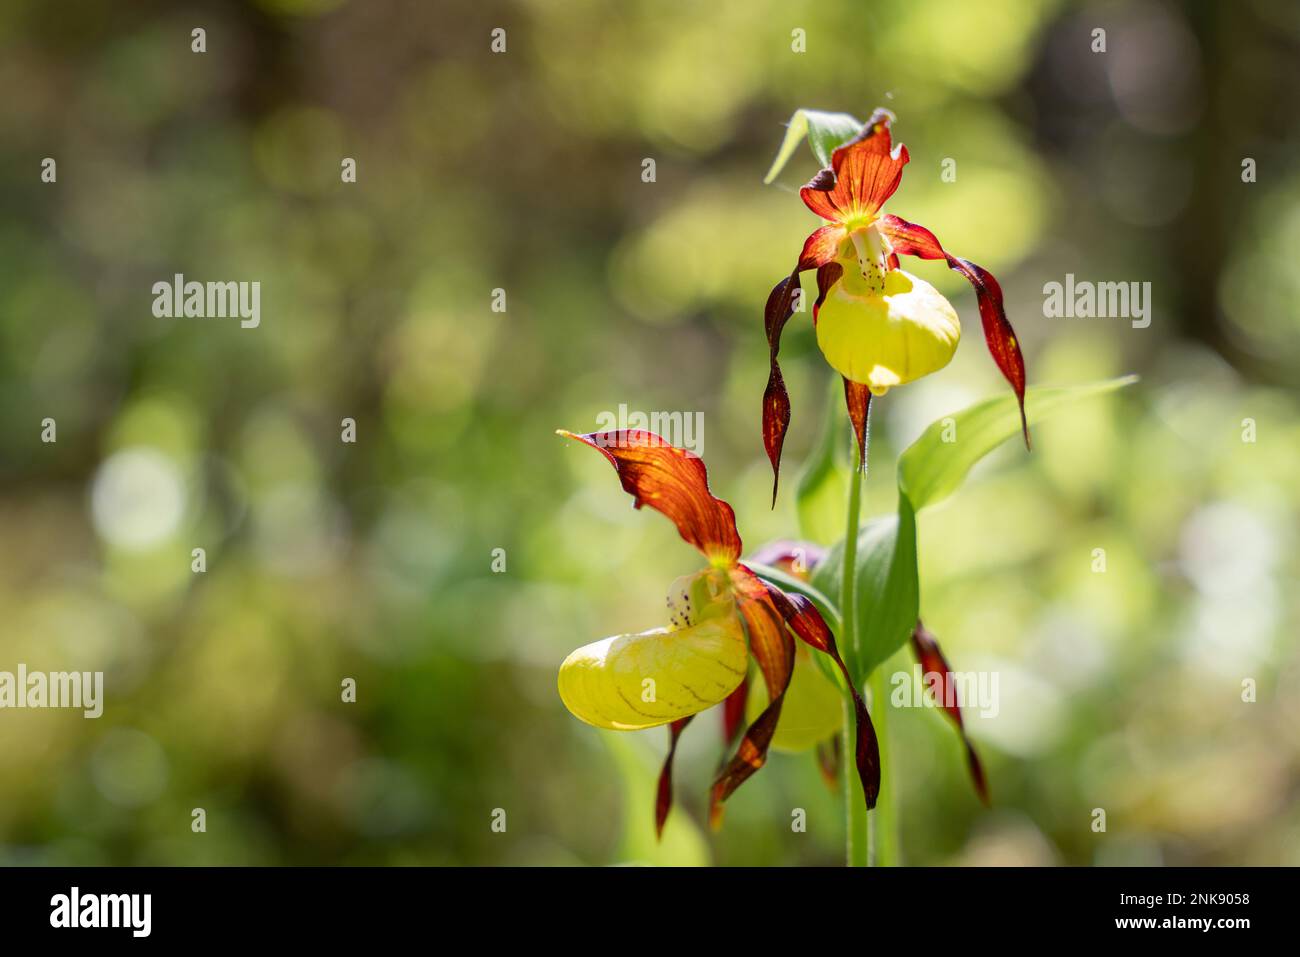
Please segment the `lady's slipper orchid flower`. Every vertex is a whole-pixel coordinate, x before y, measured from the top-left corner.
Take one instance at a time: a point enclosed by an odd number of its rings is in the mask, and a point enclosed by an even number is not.
[[[859,134],[833,151],[830,165],[799,191],[805,205],[827,222],[808,236],[793,273],[775,286],[766,304],[765,322],[770,351],[770,373],[763,404],[764,444],[774,471],[774,502],[782,447],[790,416],[790,404],[777,359],[782,330],[796,308],[800,272],[817,269],[818,297],[812,309],[818,344],[826,359],[844,378],[847,405],[865,459],[865,419],[870,398],[938,370],[949,362],[961,337],[958,317],[949,302],[930,284],[900,269],[898,255],[945,260],[950,268],[964,275],[975,289],[986,342],[993,359],[1018,396],[1026,446],[1030,439],[1024,411],[1025,367],[1016,335],[1005,314],[1001,290],[994,277],[977,265],[947,253],[931,231],[880,210],[899,185],[909,154],[903,144],[891,148],[891,113],[878,109]]]
[[[669,593],[670,625],[638,633],[612,636],[576,649],[561,665],[558,678],[559,695],[570,712],[587,723],[608,730],[633,730],[669,725],[671,747],[660,778],[655,827],[660,833],[671,806],[671,764],[679,735],[694,715],[723,702],[726,721],[734,728],[744,712],[744,691],[749,657],[753,657],[766,683],[768,703],[745,732],[734,756],[722,767],[712,787],[710,817],[715,824],[720,821],[721,803],[766,762],[796,661],[793,634],[834,661],[852,694],[857,718],[856,761],[868,807],[874,806],[880,779],[878,743],[863,698],[854,687],[829,627],[805,595],[788,594],[741,563],[742,545],[731,506],[710,494],[703,460],[647,431],[624,430],[580,435],[560,433],[599,450],[611,463],[637,509],[647,504],[673,521],[682,537],[708,558],[711,567],[676,580]]]

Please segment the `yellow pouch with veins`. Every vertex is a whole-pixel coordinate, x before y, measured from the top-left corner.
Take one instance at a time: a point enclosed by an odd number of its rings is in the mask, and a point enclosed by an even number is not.
[[[614,636],[583,646],[568,656],[559,668],[558,689],[566,708],[585,723],[609,730],[637,730],[658,726],[698,713],[725,700],[745,678],[749,648],[726,573],[711,569],[679,579],[668,594],[674,625],[638,633]]]
[[[909,382],[945,367],[955,353],[960,337],[960,321],[950,303],[930,284],[897,268],[883,274],[883,295],[870,289],[858,271],[846,267],[843,279],[834,285],[818,311],[816,330],[818,345],[829,364],[848,379],[868,386],[874,395],[883,395],[889,388]]]

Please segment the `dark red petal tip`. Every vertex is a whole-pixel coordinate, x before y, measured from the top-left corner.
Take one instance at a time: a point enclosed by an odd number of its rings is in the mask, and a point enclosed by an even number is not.
[[[762,426],[764,446],[773,470],[772,508],[775,506],[779,484],[780,463],[784,440],[791,416],[791,405],[778,360],[781,334],[786,323],[794,311],[796,291],[800,289],[797,268],[790,276],[777,283],[768,298],[765,310],[765,327],[769,346],[770,376],[763,396]]]
[[[691,715],[673,722],[669,725],[670,739],[669,749],[659,776],[657,787],[655,816],[656,838],[661,838],[663,829],[672,806],[672,769],[678,740],[682,732],[695,716]]]
[[[1015,331],[1006,316],[1002,291],[996,279],[985,269],[969,261],[948,254],[931,231],[922,226],[908,222],[894,215],[886,215],[880,219],[880,229],[890,240],[894,254],[908,255],[930,260],[944,259],[950,268],[964,275],[975,291],[987,347],[997,366],[1012,387],[1019,404],[1023,435],[1027,448],[1032,448],[1025,409],[1026,372],[1023,357]]]
[[[978,756],[965,730],[951,670],[934,636],[918,621],[912,636],[913,649],[923,669],[923,692],[928,691],[936,697],[937,701],[954,724],[963,741],[973,785],[982,803],[988,807],[990,800],[986,777]]]

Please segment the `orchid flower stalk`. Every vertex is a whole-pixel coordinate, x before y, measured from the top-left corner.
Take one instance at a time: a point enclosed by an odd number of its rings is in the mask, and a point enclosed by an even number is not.
[[[840,777],[840,755],[853,752],[853,768],[843,767],[849,864],[868,863],[868,811],[873,810],[877,864],[895,862],[894,816],[889,785],[885,661],[906,642],[937,683],[929,688],[962,738],[975,791],[986,804],[989,794],[982,765],[966,734],[945,657],[919,619],[914,510],[946,491],[942,480],[907,491],[902,480],[918,472],[900,460],[899,520],[893,525],[895,544],[908,532],[911,552],[895,551],[885,577],[856,573],[872,399],[941,369],[952,359],[962,331],[953,306],[932,285],[900,268],[900,255],[943,260],[974,286],[987,348],[1015,394],[1015,406],[1006,400],[1002,429],[986,428],[977,457],[1018,430],[1029,445],[1025,369],[1018,339],[1006,316],[1000,286],[985,269],[948,253],[928,229],[883,212],[909,159],[907,147],[891,144],[891,113],[879,109],[860,127],[846,115],[816,115],[831,122],[814,138],[804,110],[797,114],[825,165],[800,192],[803,202],[824,221],[805,241],[794,270],[771,290],[764,313],[771,368],[763,399],[762,440],[772,467],[775,505],[783,444],[792,414],[778,359],[782,330],[797,308],[801,272],[816,269],[818,295],[811,311],[820,352],[841,377],[857,448],[842,544],[828,553],[806,543],[780,542],[745,560],[733,508],[711,493],[703,460],[645,430],[560,434],[602,453],[638,509],[648,505],[672,521],[683,539],[698,550],[708,565],[674,580],[667,593],[667,623],[647,630],[614,635],[576,648],[561,664],[556,685],[566,709],[591,726],[616,732],[668,727],[668,749],[657,784],[654,828],[661,835],[673,801],[673,764],[680,736],[698,714],[719,708],[726,753],[710,788],[708,820],[719,826],[723,802],[766,763],[770,750],[815,750],[828,783]],[[873,624],[874,598],[893,615],[887,627]],[[785,162],[799,135],[793,126],[771,175]],[[839,585],[836,608],[818,588]],[[875,725],[860,686],[869,686]],[[751,663],[764,682],[750,688]],[[831,152],[826,129],[839,131]],[[957,482],[973,459],[953,470]],[[877,643],[861,645],[859,628]],[[881,554],[868,535],[864,549]]]
[[[891,143],[892,112],[878,108],[867,122],[832,149],[829,162],[800,191],[801,200],[824,222],[806,238],[793,271],[774,286],[764,308],[770,367],[763,399],[762,436],[773,473],[772,503],[775,507],[783,446],[792,408],[778,361],[781,334],[799,304],[801,273],[815,268],[818,294],[811,311],[819,350],[843,380],[846,408],[855,433],[858,454],[849,492],[839,598],[845,647],[856,648],[856,568],[862,492],[867,464],[871,399],[944,368],[955,353],[962,333],[959,318],[951,304],[932,285],[900,268],[900,255],[942,260],[973,284],[986,343],[994,361],[1015,392],[1026,448],[1031,443],[1025,407],[1026,373],[1018,338],[1006,315],[1001,288],[994,277],[978,265],[948,253],[930,230],[882,210],[898,187],[910,156],[905,145]],[[846,797],[849,863],[867,864],[867,825],[851,792]],[[893,863],[879,848],[894,848],[892,797],[887,780],[875,818],[879,863]],[[881,726],[879,744],[883,763],[889,759],[884,674],[878,669],[867,680]],[[920,658],[945,664],[936,642],[918,623],[912,642]],[[987,801],[986,785],[976,754],[967,741],[968,762],[979,793]],[[788,136],[768,181],[793,150]],[[794,115],[814,141],[805,110]],[[950,713],[965,739],[959,709]],[[836,126],[852,119],[840,114],[832,118]]]

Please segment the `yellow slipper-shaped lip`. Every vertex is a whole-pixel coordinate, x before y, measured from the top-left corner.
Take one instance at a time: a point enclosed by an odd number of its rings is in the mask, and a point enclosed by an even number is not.
[[[680,629],[659,628],[636,634],[613,636],[588,644],[571,653],[561,666],[558,679],[559,694],[568,710],[588,724],[609,730],[637,730],[666,724],[704,710],[723,701],[742,681],[746,672],[748,651],[742,626],[736,615],[711,619]]]
[[[886,272],[884,295],[857,296],[847,289],[847,283],[838,283],[829,293],[817,316],[817,341],[826,359],[843,377],[868,386],[875,395],[882,395],[891,387],[902,385],[943,368],[951,360],[960,339],[960,324],[955,310],[941,294],[928,283],[899,269]]]

